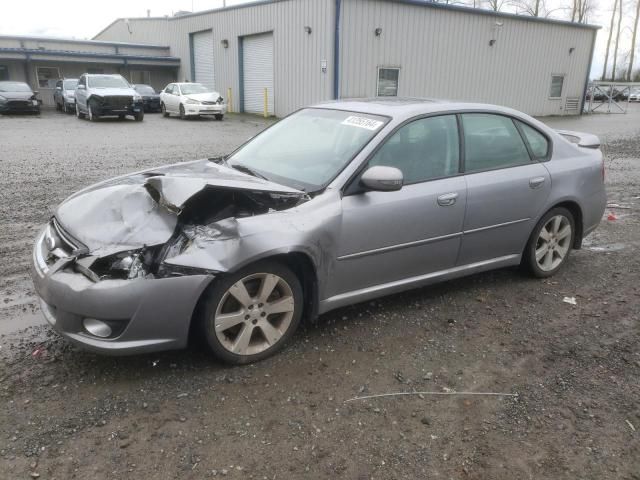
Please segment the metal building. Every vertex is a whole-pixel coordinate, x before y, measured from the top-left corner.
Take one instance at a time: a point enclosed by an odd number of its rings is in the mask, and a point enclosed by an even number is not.
[[[581,111],[598,27],[587,25],[447,5],[420,0],[263,0],[225,8],[161,18],[117,19],[94,38],[100,40],[168,45],[172,56],[180,58],[179,80],[198,81],[214,87],[227,97],[233,111],[263,112],[266,89],[268,114],[283,116],[303,106],[328,99],[395,95],[418,97],[431,97],[492,103],[509,106],[534,115],[577,114]]]
[[[10,80],[26,82],[39,93],[44,105],[54,106],[53,94],[57,80],[64,78],[77,78],[84,73],[120,73],[132,83],[141,83],[150,84],[157,89],[162,89],[168,83],[176,80],[181,59],[171,56],[169,46],[115,42],[72,40],[53,38],[18,36],[0,36],[0,80]]]

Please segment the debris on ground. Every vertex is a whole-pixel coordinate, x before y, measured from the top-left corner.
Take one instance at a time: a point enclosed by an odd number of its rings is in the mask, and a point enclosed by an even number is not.
[[[573,305],[577,305],[577,302],[575,297],[564,297],[562,302]]]

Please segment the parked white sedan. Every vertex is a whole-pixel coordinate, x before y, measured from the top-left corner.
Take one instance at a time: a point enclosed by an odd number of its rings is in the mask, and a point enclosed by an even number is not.
[[[167,117],[171,114],[178,114],[182,119],[205,115],[213,115],[218,120],[222,120],[226,111],[226,105],[220,94],[199,83],[170,83],[162,92],[160,96],[161,105],[161,109],[163,116]]]

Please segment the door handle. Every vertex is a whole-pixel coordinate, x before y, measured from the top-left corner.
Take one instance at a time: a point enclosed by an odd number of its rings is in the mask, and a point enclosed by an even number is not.
[[[458,197],[458,193],[447,193],[449,194],[445,194],[438,196],[437,201],[438,205],[443,206],[451,206],[455,204]]]
[[[543,185],[545,181],[545,177],[534,177],[529,180],[529,184],[530,188],[535,189],[536,189]]]

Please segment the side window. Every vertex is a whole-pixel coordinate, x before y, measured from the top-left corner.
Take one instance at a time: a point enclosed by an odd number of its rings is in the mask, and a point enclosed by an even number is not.
[[[545,159],[549,152],[549,143],[545,136],[535,129],[519,121],[518,123],[528,143],[534,158],[539,159]]]
[[[173,92],[173,85],[171,84],[165,88],[165,93],[170,94],[174,93]]]
[[[377,96],[398,96],[398,91],[399,78],[400,68],[391,68],[379,67],[378,70]]]
[[[405,185],[453,175],[459,173],[459,141],[457,123],[455,115],[446,115],[416,120],[402,127],[392,135],[376,153],[369,163],[371,165],[381,165],[395,167],[403,172]]]
[[[56,88],[62,88],[62,80],[58,80],[56,83]]]
[[[86,86],[86,78],[85,76],[81,76],[81,78],[79,80],[78,85],[81,85]]]
[[[174,85],[172,93],[179,96],[181,95],[180,91],[180,87],[178,85]]]
[[[560,75],[553,75],[552,77],[550,91],[550,98],[561,98],[562,94],[564,80],[564,76]]]
[[[466,173],[501,168],[529,163],[531,160],[523,140],[511,118],[499,115],[489,114],[471,113],[462,115],[465,149],[465,169]]]

